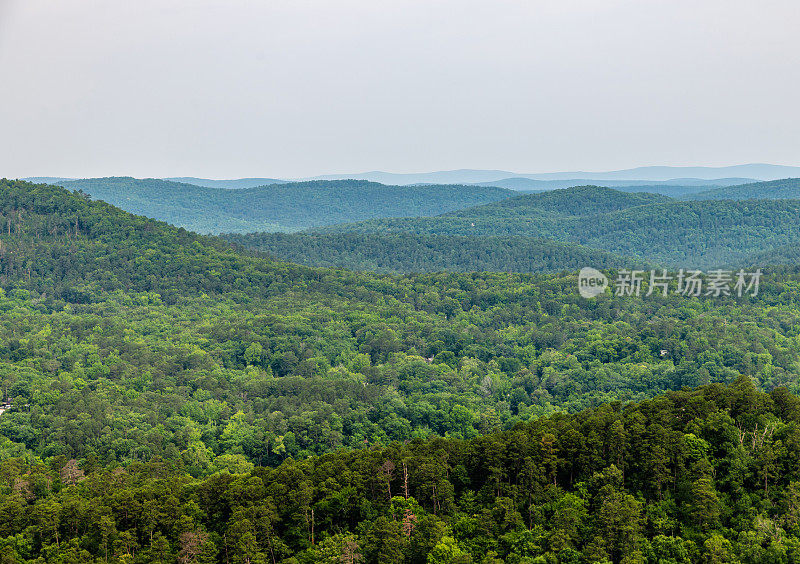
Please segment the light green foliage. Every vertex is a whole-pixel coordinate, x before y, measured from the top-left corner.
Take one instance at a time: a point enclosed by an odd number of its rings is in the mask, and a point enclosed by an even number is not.
[[[8,562],[312,562],[317,561],[440,562],[790,562],[799,558],[800,402],[794,394],[800,381],[800,295],[796,268],[769,274],[757,298],[719,300],[666,297],[584,300],[576,295],[575,276],[484,273],[387,276],[308,268],[239,253],[219,239],[194,235],[52,187],[1,181],[0,194],[0,386],[13,407],[0,416],[0,556]]]

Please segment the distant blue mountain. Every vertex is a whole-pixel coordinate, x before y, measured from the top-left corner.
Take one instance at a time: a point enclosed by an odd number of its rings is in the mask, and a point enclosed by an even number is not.
[[[408,174],[377,171],[349,174],[331,174],[299,179],[297,180],[332,180],[351,179],[368,180],[385,184],[398,185],[423,184],[474,184],[493,181],[514,176],[520,176],[515,173],[501,170],[489,170],[461,169],[463,170],[441,171],[422,173],[412,173]]]
[[[577,172],[519,173],[501,170],[466,169],[417,173],[395,173],[375,171],[361,173],[331,174],[312,177],[287,179],[265,178],[209,179],[193,177],[173,177],[164,179],[198,186],[216,188],[246,188],[297,181],[357,179],[392,185],[433,184],[471,184],[500,186],[520,190],[543,190],[590,184],[618,187],[629,185],[644,185],[661,182],[674,186],[690,186],[705,185],[711,188],[760,181],[800,177],[800,167],[768,164],[745,164],[723,167],[689,167],[651,166],[604,172]],[[40,177],[28,179],[41,182],[58,182],[70,179],[59,177]],[[553,184],[539,184],[539,182],[550,182]]]
[[[27,177],[19,180],[24,180],[30,182],[42,184],[56,184],[65,181],[75,180],[74,178],[60,177]]]
[[[538,191],[592,185],[615,188],[624,191],[634,192],[645,191],[674,194],[685,194],[709,190],[715,188],[755,182],[755,180],[746,178],[722,178],[710,180],[691,178],[670,179],[665,181],[631,180],[577,179],[557,180],[540,180],[524,177],[512,177],[496,181],[476,183],[481,186],[495,186],[524,191]]]
[[[474,184],[492,182],[518,177],[536,180],[565,180],[572,181],[575,179],[610,180],[645,181],[666,181],[678,178],[686,178],[708,181],[729,178],[739,178],[753,180],[769,180],[800,176],[800,167],[768,164],[745,164],[725,167],[687,167],[651,166],[604,172],[589,172],[583,171],[540,173],[517,173],[500,170],[486,170],[466,169],[420,173],[391,173],[378,171],[350,174],[330,174],[299,180],[314,180],[359,179],[397,185],[445,183]]]
[[[723,167],[692,167],[648,166],[614,171],[594,173],[582,172],[562,172],[538,174],[518,174],[513,176],[525,176],[531,178],[543,180],[560,180],[572,178],[591,178],[607,180],[667,180],[679,178],[691,178],[709,180],[734,177],[761,180],[773,180],[783,178],[800,176],[800,167],[768,164],[745,164]]]
[[[287,183],[288,181],[279,179],[269,178],[259,178],[221,179],[208,179],[192,177],[170,177],[162,179],[164,180],[205,187],[212,188],[235,189],[250,188],[267,185]]]
[[[295,231],[317,226],[360,221],[373,218],[430,216],[505,199],[518,194],[505,188],[468,185],[390,186],[360,180],[316,181],[289,183],[283,182],[249,188],[229,189],[200,186],[159,179],[137,179],[129,177],[109,177],[61,182],[68,190],[81,190],[97,200],[103,200],[130,212],[165,221],[174,225],[202,233],[274,231]]]

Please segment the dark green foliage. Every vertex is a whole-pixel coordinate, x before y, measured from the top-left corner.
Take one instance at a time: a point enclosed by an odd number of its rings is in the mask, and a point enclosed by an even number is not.
[[[694,200],[714,200],[729,199],[733,200],[756,199],[800,199],[800,178],[788,178],[771,181],[760,182],[717,188],[686,196],[685,199]]]
[[[747,264],[749,255],[800,241],[800,200],[719,200],[688,202],[671,201],[659,195],[622,193],[608,188],[580,187],[518,197],[429,218],[382,219],[318,228],[317,232],[398,233],[404,232],[416,235],[505,236],[529,236],[572,242],[593,248],[678,268],[708,268],[724,264]]]
[[[477,185],[490,186],[496,186],[518,190],[522,192],[531,192],[590,185],[602,186],[616,189],[625,192],[647,192],[661,194],[674,197],[701,192],[720,187],[755,182],[753,178],[721,178],[710,180],[691,178],[676,178],[664,181],[640,180],[622,180],[594,179],[586,176],[581,178],[558,180],[537,180],[525,177],[512,177],[490,182],[481,182]]]
[[[59,455],[43,462],[13,457],[0,462],[0,544],[5,562],[63,561],[70,562],[367,562],[432,563],[447,562],[798,562],[800,549],[800,399],[779,387],[769,395],[757,392],[745,376],[728,386],[712,385],[693,391],[679,391],[637,404],[614,403],[572,415],[559,414],[470,440],[437,439],[343,451],[303,460],[288,460],[274,468],[232,468],[200,480],[186,474],[182,464],[161,460],[100,468],[90,459],[79,462]]]
[[[785,245],[766,252],[756,254],[741,261],[742,263],[752,265],[800,265],[800,242]]]
[[[641,185],[614,186],[606,184],[608,186],[624,192],[647,192],[661,194],[672,198],[685,199],[690,199],[689,196],[702,192],[705,192],[720,187],[715,185],[691,185],[669,184],[657,184],[651,185],[647,184]],[[729,179],[734,184],[741,183],[746,181],[746,179]],[[604,185],[601,181],[600,185]]]
[[[51,186],[0,180],[0,394],[12,404],[0,417],[0,562],[333,562],[365,560],[369,562],[690,561],[797,562],[800,513],[800,400],[791,393],[800,389],[800,271],[787,267],[766,273],[758,297],[719,299],[652,296],[648,298],[578,297],[575,274],[446,273],[392,276],[302,267],[236,251],[219,238],[196,235]]]
[[[587,265],[603,268],[644,267],[647,263],[574,244],[526,237],[472,237],[462,236],[362,233],[315,233],[311,234],[254,233],[250,234],[226,234],[223,238],[246,248],[264,252],[280,259],[307,265],[393,273],[452,271],[458,272],[481,271],[532,272],[577,270]]]
[[[448,216],[473,218],[488,217],[496,217],[511,218],[516,216],[523,217],[535,217],[540,211],[543,215],[558,216],[581,216],[621,210],[637,206],[670,202],[671,198],[658,194],[639,192],[630,193],[597,186],[580,186],[575,187],[513,197],[491,204],[470,208],[461,212],[451,212]]]
[[[294,231],[316,226],[384,217],[435,215],[449,211],[504,199],[514,192],[502,188],[455,185],[413,186],[389,186],[368,181],[350,180],[297,182],[238,189],[212,188],[155,179],[136,179],[128,177],[114,177],[71,181],[60,183],[70,190],[81,190],[94,198],[108,202],[129,212],[157,219],[201,233],[272,231]]]

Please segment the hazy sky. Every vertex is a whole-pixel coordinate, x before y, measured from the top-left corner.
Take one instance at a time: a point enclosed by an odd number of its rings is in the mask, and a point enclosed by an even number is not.
[[[132,175],[136,176],[287,177],[375,170],[402,172],[464,168],[495,168],[523,172],[614,169],[640,165],[723,165],[754,162],[800,165],[800,1],[738,0],[449,1],[155,0],[0,0],[0,177]]]

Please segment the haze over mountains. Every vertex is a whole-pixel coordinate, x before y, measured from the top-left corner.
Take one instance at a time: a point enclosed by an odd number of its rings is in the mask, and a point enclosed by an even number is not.
[[[800,179],[785,179],[730,186],[639,185],[615,188],[590,186],[525,193],[488,185],[387,185],[361,180],[324,180],[276,183],[249,188],[227,189],[155,179],[116,177],[58,182],[71,190],[78,190],[132,212],[204,234],[229,233],[229,241],[288,260],[312,266],[328,266],[385,272],[413,272],[445,270],[534,272],[573,269],[586,262],[609,268],[645,264],[690,268],[753,264],[768,258],[773,263],[791,263],[791,246],[800,243]],[[311,234],[287,235],[310,228]]]
[[[621,255],[651,261],[671,267],[704,268],[751,262],[748,256],[800,241],[800,200],[783,199],[680,201],[660,195],[625,193],[608,188],[589,186],[524,195],[493,203],[460,210],[430,218],[388,218],[316,228],[319,233],[360,233],[467,236],[536,237],[575,243]]]
[[[232,189],[249,188],[273,184],[285,183],[291,181],[272,178],[249,178],[231,179],[227,180],[223,179],[208,179],[192,177],[170,177],[162,179],[164,180],[212,188]]]
[[[157,179],[135,179],[128,176],[57,182],[70,190],[80,190],[96,199],[106,201],[127,211],[157,219],[201,233],[272,231],[296,231],[310,227],[382,217],[427,216],[508,198],[516,193],[504,188],[458,185],[390,186],[361,180],[315,181],[276,184],[232,190],[197,186]]]
[[[690,167],[650,166],[602,172],[573,171],[569,172],[531,173],[517,173],[500,170],[483,170],[467,169],[406,174],[375,171],[357,174],[332,174],[317,176],[311,179],[333,180],[347,178],[355,178],[393,184],[438,183],[487,183],[513,178],[526,178],[534,180],[572,180],[579,179],[627,181],[664,181],[677,179],[708,180],[731,178],[770,180],[800,175],[800,167],[768,164],[745,164],[722,167]]]
[[[694,167],[648,166],[613,171],[591,172],[583,171],[536,173],[519,173],[501,170],[464,169],[418,173],[396,173],[377,171],[359,173],[327,174],[315,176],[279,179],[274,177],[259,178],[211,179],[192,177],[168,177],[162,179],[201,186],[220,188],[246,188],[269,184],[294,181],[356,179],[395,185],[424,184],[488,184],[521,190],[559,188],[577,185],[597,184],[600,180],[605,182],[601,185],[618,186],[667,182],[673,185],[708,185],[725,186],[759,180],[770,180],[800,176],[800,167],[769,164],[744,164],[724,167]],[[61,177],[28,177],[23,180],[51,183],[78,179]]]
[[[586,185],[595,185],[615,188],[625,191],[647,191],[677,196],[705,191],[714,188],[755,182],[755,179],[739,178],[722,178],[707,180],[692,178],[678,178],[661,181],[634,179],[636,180],[612,180],[577,178],[562,180],[538,180],[525,177],[513,177],[490,182],[475,183],[481,186],[494,186],[507,188],[519,191],[542,191]]]

